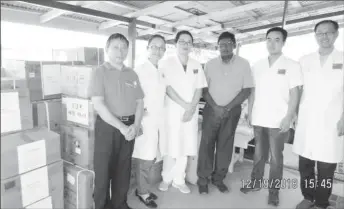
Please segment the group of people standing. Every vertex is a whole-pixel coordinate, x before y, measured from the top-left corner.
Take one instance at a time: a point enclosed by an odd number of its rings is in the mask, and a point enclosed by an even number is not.
[[[123,35],[117,33],[110,36],[106,44],[106,50],[109,60],[98,68],[93,78],[92,101],[98,116],[95,125],[94,163],[95,179],[94,200],[96,209],[129,209],[127,202],[132,160],[136,161],[136,174],[137,188],[135,194],[144,205],[151,208],[157,208],[156,200],[158,196],[150,191],[147,178],[158,153],[163,157],[162,181],[159,185],[159,190],[167,191],[171,185],[184,193],[191,193],[190,189],[185,182],[185,175],[188,157],[198,155],[197,180],[199,194],[207,194],[210,181],[223,193],[227,193],[231,190],[224,182],[232,156],[235,132],[241,113],[241,104],[248,99],[248,119],[254,129],[255,143],[255,153],[251,181],[263,180],[265,164],[270,155],[269,194],[268,203],[277,206],[279,202],[279,189],[277,183],[283,179],[283,154],[284,144],[289,137],[289,131],[294,121],[297,122],[293,151],[299,155],[300,186],[304,199],[296,208],[328,208],[336,164],[343,159],[344,110],[343,53],[334,49],[334,43],[338,36],[338,23],[330,19],[317,23],[314,30],[319,50],[302,58],[299,63],[285,56],[282,51],[288,36],[287,30],[278,27],[269,29],[266,34],[266,45],[270,55],[251,66],[247,60],[233,53],[236,46],[235,34],[223,32],[218,38],[218,48],[221,55],[206,63],[204,70],[199,62],[189,56],[193,46],[193,35],[187,31],[179,31],[175,37],[176,55],[165,57],[166,42],[163,36],[154,35],[149,39],[147,49],[147,60],[133,70],[123,65],[128,53],[129,42]],[[198,150],[198,104],[201,97],[207,102],[203,112],[202,135]],[[261,184],[243,185],[242,192],[258,191],[262,188]],[[315,174],[315,163],[317,167],[317,178]]]

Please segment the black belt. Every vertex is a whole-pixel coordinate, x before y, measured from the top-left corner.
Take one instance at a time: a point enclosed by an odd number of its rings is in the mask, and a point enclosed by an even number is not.
[[[118,116],[117,118],[122,121],[125,122],[125,121],[134,120],[135,115],[132,115],[128,116]]]

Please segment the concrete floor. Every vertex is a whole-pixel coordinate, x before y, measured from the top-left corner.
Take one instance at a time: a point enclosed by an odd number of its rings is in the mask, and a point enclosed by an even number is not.
[[[242,181],[250,177],[250,173],[252,168],[252,162],[248,161],[245,161],[241,163],[236,163],[234,171],[232,174],[228,174],[224,182],[231,188],[231,192],[227,194],[222,194],[212,185],[209,186],[209,195],[200,195],[196,186],[194,185],[190,185],[191,190],[191,194],[183,194],[176,189],[172,187],[166,192],[160,192],[157,188],[158,185],[154,185],[151,191],[155,193],[160,198],[156,201],[159,209],[175,209],[180,208],[191,209],[212,208],[210,209],[221,208],[276,208],[267,204],[268,189],[264,189],[254,193],[244,194],[239,191],[242,185]],[[281,208],[290,209],[295,208],[298,202],[302,200],[301,192],[298,184],[296,189],[289,188],[280,190],[280,204],[277,208]],[[129,197],[128,202],[130,206],[136,209],[146,208],[133,193]],[[299,182],[299,175],[297,171],[288,169],[284,169],[284,179],[297,179]],[[333,194],[344,196],[344,182],[334,184]],[[266,166],[265,176],[268,177],[269,165]]]

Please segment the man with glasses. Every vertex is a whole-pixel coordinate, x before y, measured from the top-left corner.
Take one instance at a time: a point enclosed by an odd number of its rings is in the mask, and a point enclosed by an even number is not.
[[[344,78],[343,57],[343,51],[339,51],[335,49],[334,44],[339,34],[337,22],[330,20],[325,20],[316,24],[314,31],[316,40],[319,46],[318,51],[300,58],[300,62],[304,77],[304,83],[302,96],[299,109],[298,122],[296,127],[293,151],[299,155],[299,170],[301,178],[300,182],[301,190],[304,199],[297,205],[297,209],[308,209],[312,207],[324,209],[329,206],[329,198],[332,192],[333,178],[337,163],[343,160],[344,140],[344,111],[343,82]],[[317,176],[315,176],[315,164],[317,167]]]
[[[250,179],[245,181],[241,190],[244,193],[258,191],[262,188],[266,188],[269,190],[268,203],[275,206],[279,205],[279,191],[281,187],[285,186],[284,179],[282,179],[283,173],[283,154],[284,144],[289,138],[289,130],[292,126],[292,123],[295,116],[298,104],[300,92],[300,87],[303,83],[301,69],[298,63],[283,55],[282,50],[285,44],[288,35],[287,31],[280,27],[276,27],[268,30],[266,34],[266,44],[269,56],[257,62],[252,69],[255,87],[249,99],[249,112],[250,123],[254,126],[255,146],[254,161],[253,168]],[[264,174],[265,164],[269,157],[269,153],[271,154],[270,159],[270,168],[269,179],[264,180]],[[287,182],[295,183],[292,178]]]
[[[232,155],[234,142],[234,136],[241,113],[241,104],[247,99],[250,94],[253,84],[250,65],[248,61],[243,58],[233,54],[233,51],[236,47],[236,42],[234,34],[227,32],[223,32],[218,39],[218,44],[220,56],[209,61],[205,66],[205,73],[209,87],[204,89],[203,94],[206,104],[203,113],[203,117],[202,134],[199,151],[197,174],[199,178],[197,182],[200,194],[204,194],[208,193],[208,182],[210,177],[213,184],[218,188],[220,192],[226,193],[230,191],[223,181],[228,171]],[[216,153],[214,154],[216,146]]]

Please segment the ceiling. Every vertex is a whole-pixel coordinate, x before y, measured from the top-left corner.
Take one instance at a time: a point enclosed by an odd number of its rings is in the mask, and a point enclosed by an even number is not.
[[[315,24],[324,18],[339,21],[340,27],[344,27],[344,5],[342,1],[287,1],[287,5],[284,1],[67,1],[30,0],[26,1],[1,1],[1,20],[72,30],[108,35],[115,32],[120,32],[128,36],[129,23],[135,18],[137,38],[142,39],[148,39],[151,34],[161,34],[172,44],[176,31],[187,29],[194,35],[196,47],[214,49],[219,35],[226,30],[235,34],[237,41],[241,44],[257,43],[264,40],[266,30],[275,26],[282,26],[284,12],[286,8],[285,25],[290,37],[312,32]]]

